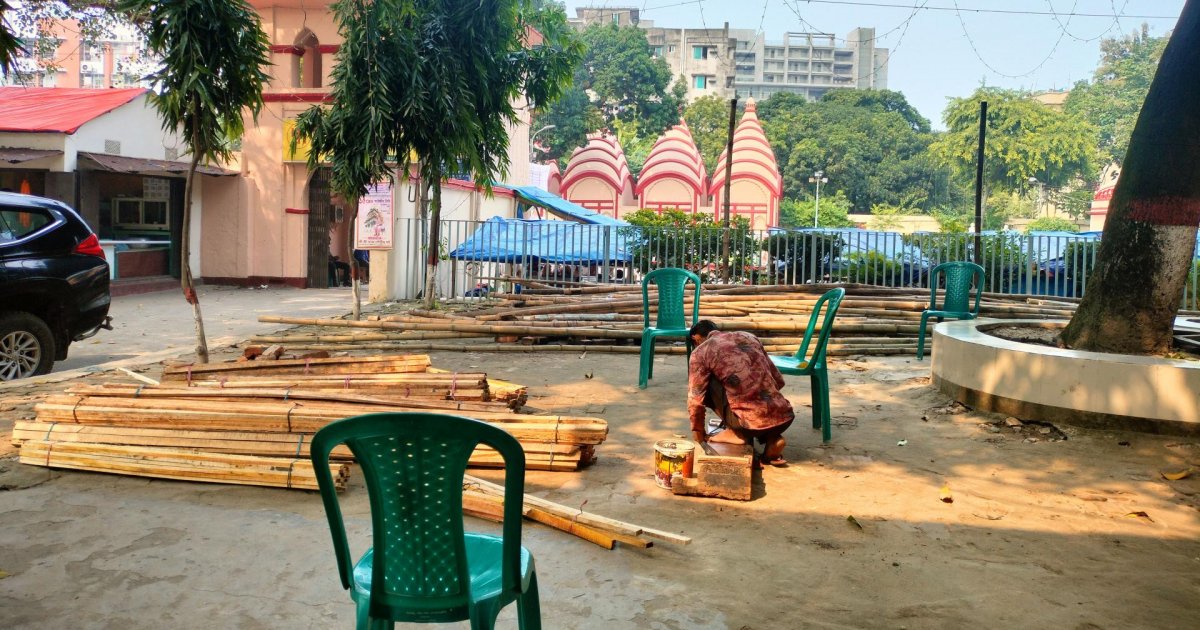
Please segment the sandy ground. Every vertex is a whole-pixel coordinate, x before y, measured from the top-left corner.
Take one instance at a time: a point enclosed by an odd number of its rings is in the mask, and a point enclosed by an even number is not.
[[[433,353],[439,367],[476,370],[531,385],[531,405],[544,410],[598,415],[610,421],[610,435],[596,464],[581,473],[528,473],[527,491],[605,515],[692,536],[692,545],[606,551],[557,531],[526,522],[523,541],[537,559],[544,624],[548,629],[997,628],[1195,628],[1200,589],[1200,479],[1166,480],[1159,474],[1200,466],[1200,439],[1043,426],[1006,427],[1001,417],[958,409],[928,385],[928,365],[900,357],[835,361],[831,367],[834,432],[829,446],[810,427],[809,385],[806,379],[790,378],[786,391],[798,410],[798,421],[787,434],[789,467],[765,470],[750,503],[673,496],[654,486],[652,442],[685,431],[685,366],[681,356],[660,356],[649,390],[636,389],[637,355]],[[172,482],[40,469],[17,464],[1,455],[0,527],[0,628],[350,628],[354,610],[337,577],[320,499],[312,493]],[[356,554],[370,534],[365,490],[357,477],[343,499]],[[30,413],[23,399],[37,387],[0,392],[0,436],[5,443],[14,418]],[[500,627],[515,627],[515,606],[503,612]],[[467,518],[469,529],[497,531],[491,524]],[[948,486],[954,502],[941,501],[941,487]]]
[[[67,360],[55,363],[53,372],[59,373],[111,362],[123,361],[136,363],[138,358],[148,353],[162,353],[161,358],[192,352],[195,348],[193,310],[178,289],[151,293],[114,297],[110,309],[114,331],[101,331],[92,338],[71,344]],[[223,286],[199,286],[198,291],[210,347],[234,344],[251,335],[289,327],[275,324],[264,324],[257,321],[260,314],[287,314],[299,317],[339,316],[349,309],[351,298],[350,288],[307,290],[276,286],[264,289]]]

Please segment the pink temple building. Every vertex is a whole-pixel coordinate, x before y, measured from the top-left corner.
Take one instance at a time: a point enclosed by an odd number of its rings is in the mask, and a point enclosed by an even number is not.
[[[643,166],[635,187],[639,208],[659,211],[670,208],[692,213],[708,210],[707,173],[700,153],[685,122],[681,122],[664,133],[653,146]]]
[[[731,216],[746,216],[755,230],[779,225],[779,208],[782,195],[782,179],[772,150],[756,114],[755,100],[749,99],[745,112],[734,134],[731,186]],[[722,154],[714,171],[711,185],[708,190],[713,199],[712,208],[716,218],[720,219],[723,212],[726,176],[726,155]]]
[[[560,186],[560,196],[581,206],[615,218],[619,217],[635,205],[633,195],[633,181],[624,152],[615,138],[601,134],[589,136],[588,144],[574,151],[562,176]]]

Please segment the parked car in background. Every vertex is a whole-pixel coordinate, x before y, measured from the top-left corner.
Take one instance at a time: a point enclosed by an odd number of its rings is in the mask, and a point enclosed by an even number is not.
[[[70,207],[56,200],[0,191],[0,380],[5,381],[48,373],[56,360],[66,359],[70,343],[94,335],[101,328],[111,329],[108,313],[110,304],[109,269],[97,237],[82,218]]]

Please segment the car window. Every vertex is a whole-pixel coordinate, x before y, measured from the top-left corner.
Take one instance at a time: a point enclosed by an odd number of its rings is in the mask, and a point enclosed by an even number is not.
[[[48,211],[35,208],[0,207],[0,244],[5,244],[18,240],[36,232],[55,220]]]

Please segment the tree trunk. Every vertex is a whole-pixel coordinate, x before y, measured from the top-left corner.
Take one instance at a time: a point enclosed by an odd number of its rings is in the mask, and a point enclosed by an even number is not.
[[[436,307],[436,273],[440,255],[440,214],[442,202],[441,173],[437,172],[434,177],[430,178],[432,182],[432,200],[430,216],[429,236],[427,252],[427,260],[424,296],[424,305],[428,310]]]
[[[357,225],[357,217],[359,210],[359,198],[356,197],[348,202],[351,208],[349,223],[346,239],[346,250],[350,258],[350,272],[352,284],[352,318],[356,321],[361,319],[361,302],[360,283],[361,271],[359,262],[355,254],[355,233]]]
[[[1200,118],[1200,0],[1188,0],[1165,50],[1137,122],[1110,205],[1095,268],[1077,312],[1061,336],[1061,343],[1075,349],[1134,354],[1162,354],[1170,350],[1175,315],[1181,306],[1184,287],[1193,258],[1200,213]]]
[[[181,232],[181,287],[186,301],[192,305],[196,332],[196,346],[195,350],[197,363],[207,363],[209,358],[201,311],[198,296],[195,290],[190,264],[190,223],[192,204],[192,192],[200,154],[193,141],[192,148],[193,155],[186,177]]]

